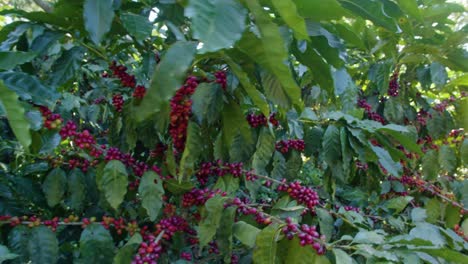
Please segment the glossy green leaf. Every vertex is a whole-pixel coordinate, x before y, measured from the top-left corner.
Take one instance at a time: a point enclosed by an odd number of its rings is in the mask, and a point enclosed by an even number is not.
[[[20,225],[14,228],[9,232],[8,237],[8,245],[12,252],[18,255],[18,258],[14,260],[20,263],[25,263],[29,262],[30,258],[30,255],[28,249],[28,245],[30,238],[30,230],[28,227]]]
[[[185,175],[191,175],[194,171],[195,164],[198,158],[202,152],[203,145],[202,144],[203,140],[201,134],[200,128],[197,124],[193,122],[189,122],[187,130],[187,138],[184,151],[181,159],[179,168],[180,174],[179,182],[181,182]]]
[[[59,94],[55,90],[45,86],[41,83],[37,77],[29,75],[25,73],[19,72],[2,72],[0,75],[0,79],[3,80],[4,85],[18,94],[20,98],[27,101],[31,100],[35,103],[41,105],[51,107],[55,104],[55,101],[59,98]]]
[[[276,257],[277,251],[277,237],[280,230],[276,224],[272,224],[263,229],[257,236],[256,241],[255,247],[253,253],[253,262],[259,264],[267,264],[276,263],[277,255]]]
[[[232,146],[232,143],[239,131],[242,136],[249,144],[254,142],[251,135],[250,127],[239,105],[235,101],[230,101],[229,104],[225,105],[222,114],[223,131],[222,129],[224,143],[228,146]]]
[[[392,32],[397,32],[399,29],[396,23],[393,18],[388,15],[384,12],[383,4],[381,1],[365,0],[338,0],[343,7],[349,10],[355,14],[371,21],[375,24],[379,26],[383,27]]]
[[[23,63],[29,62],[37,56],[38,55],[34,52],[25,52],[15,51],[17,52],[11,51],[0,51],[0,69],[3,70],[8,70],[12,69],[18,65],[25,64]]]
[[[425,252],[426,253],[431,255],[432,256],[436,256],[451,262],[452,263],[466,263],[468,260],[468,256],[459,252],[453,250],[449,250],[445,248],[441,249],[427,248],[423,248],[421,249],[417,249],[417,251]]]
[[[353,264],[353,259],[344,251],[340,249],[336,248],[332,250],[335,256],[336,263],[349,264]]]
[[[436,150],[430,150],[426,152],[422,158],[422,172],[424,176],[427,180],[433,180],[437,178],[439,171],[439,162],[438,160],[439,156]]]
[[[245,28],[245,21],[247,13],[244,7],[238,1],[222,0],[191,0],[185,10],[185,15],[192,19],[192,26],[194,37],[202,42],[203,46],[200,52],[213,52],[218,50],[232,47],[236,41],[240,39]]]
[[[59,245],[58,240],[55,233],[50,228],[43,226],[39,226],[31,230],[29,239],[28,244],[28,251],[31,258],[31,263],[37,264],[48,263],[52,264],[57,262],[59,258]]]
[[[325,235],[325,241],[330,241],[332,237],[334,228],[334,222],[333,218],[330,213],[325,210],[326,209],[317,208],[316,211],[319,221],[320,230],[321,234]]]
[[[390,209],[395,209],[395,214],[398,214],[405,209],[408,204],[413,200],[413,197],[409,196],[402,196],[400,197],[392,198],[385,203],[385,206]]]
[[[144,16],[131,13],[124,13],[120,15],[120,19],[122,20],[123,25],[127,31],[128,31],[131,36],[135,37],[136,40],[142,41],[151,36],[153,26],[147,17]]]
[[[156,67],[151,79],[151,83],[146,95],[139,106],[135,107],[133,113],[136,119],[141,122],[157,112],[161,112],[157,119],[165,120],[160,122],[165,123],[164,127],[168,124],[169,112],[169,101],[181,85],[187,70],[190,66],[194,57],[196,49],[195,43],[189,42],[176,42],[166,52],[161,61]]]
[[[256,23],[259,28],[262,37],[257,44],[258,40],[250,43],[251,44],[261,46],[251,49],[246,47],[242,49],[262,66],[266,68],[278,78],[284,90],[284,92],[289,98],[293,106],[301,106],[301,98],[300,89],[293,78],[289,68],[285,63],[288,58],[288,54],[285,48],[284,41],[280,34],[279,29],[273,22],[257,1],[247,1],[246,3],[255,18]],[[258,49],[263,50],[263,56],[257,57]]]
[[[227,207],[223,212],[221,219],[219,228],[217,232],[217,237],[216,241],[221,253],[224,257],[224,262],[228,264],[231,260],[231,257],[233,245],[233,225],[235,221],[236,213],[237,208],[233,207]]]
[[[296,6],[293,0],[272,0],[273,5],[279,14],[289,27],[293,30],[295,35],[298,40],[307,40],[309,39],[306,26],[304,19],[299,14]]]
[[[324,263],[319,260],[319,257],[314,249],[310,246],[301,246],[299,238],[295,237],[291,240],[287,240],[288,247],[287,249],[279,248],[278,252],[279,251],[286,250],[286,257],[283,263],[300,264],[317,264]]]
[[[454,149],[448,145],[443,145],[439,150],[439,162],[441,169],[447,172],[452,173],[457,167],[457,158],[456,153]]]
[[[224,209],[224,205],[225,197],[215,196],[207,201],[205,204],[205,212],[202,220],[200,223],[198,231],[198,235],[201,247],[205,246],[213,239],[220,224],[222,213]]]
[[[42,186],[47,202],[50,207],[54,207],[56,205],[61,202],[65,192],[67,183],[67,177],[65,171],[59,168],[56,168],[51,171],[46,177],[44,181]]]
[[[265,100],[265,96],[259,91],[257,89],[252,83],[248,76],[241,67],[241,66],[234,62],[230,57],[226,57],[225,59],[228,64],[233,72],[239,80],[243,88],[252,100],[253,102],[260,110],[265,116],[269,116],[269,106]]]
[[[52,68],[53,73],[51,76],[51,84],[55,86],[61,85],[65,83],[76,76],[81,66],[81,62],[84,52],[82,48],[78,47],[75,47],[71,49],[63,52],[60,58],[56,60]]]
[[[93,223],[88,225],[81,234],[80,241],[80,248],[79,263],[102,263],[104,264],[111,263],[114,256],[114,243],[112,237],[109,232],[109,230],[105,229],[101,224],[97,223]]]
[[[112,23],[114,17],[113,0],[85,0],[84,5],[84,10],[83,15],[84,19],[85,27],[91,39],[95,44],[99,45],[103,39],[106,34],[110,31]]]
[[[30,124],[25,116],[25,111],[23,107],[19,102],[17,94],[6,87],[0,79],[0,105],[2,105],[6,115],[8,122],[16,137],[27,152],[32,141],[30,131]]]
[[[324,159],[329,165],[330,166],[334,166],[335,162],[342,159],[341,158],[341,152],[340,133],[339,129],[335,126],[333,125],[329,125],[325,131],[324,136],[323,134],[322,148],[324,152],[323,155],[324,155]]]
[[[304,17],[311,19],[315,21],[330,20],[338,20],[347,13],[345,9],[341,6],[337,0],[293,0],[296,4],[299,14]]]
[[[454,225],[459,224],[460,220],[461,220],[460,209],[460,208],[451,204],[448,204],[445,210],[445,226],[448,228],[453,228]]]
[[[125,166],[123,163],[117,160],[110,160],[104,168],[102,177],[98,183],[98,185],[104,194],[106,199],[112,207],[112,208],[117,209],[122,202],[127,191],[128,180],[127,173]]]
[[[260,130],[260,134],[257,142],[256,149],[252,162],[252,167],[256,173],[266,175],[266,167],[269,163],[272,156],[275,150],[275,138],[269,129],[265,127]]]
[[[77,211],[81,211],[84,206],[84,201],[86,197],[86,188],[85,175],[78,169],[73,169],[69,174],[67,178],[67,191],[68,195],[66,203],[72,209]]]
[[[400,163],[393,160],[388,151],[382,147],[374,146],[371,143],[371,147],[375,154],[377,155],[379,162],[382,166],[385,169],[392,175],[396,177],[400,177],[400,172],[401,174],[402,167]]]
[[[200,124],[206,119],[209,125],[216,121],[220,116],[224,104],[223,99],[223,89],[218,85],[202,83],[198,86],[196,91],[192,96],[192,111]]]
[[[427,222],[431,223],[435,223],[439,218],[441,214],[441,204],[437,198],[433,198],[426,202],[425,206],[427,217]]]
[[[423,20],[421,14],[420,9],[416,0],[398,0],[398,3],[401,9],[414,18],[418,19],[421,23]]]
[[[155,221],[163,204],[163,196],[165,192],[162,184],[162,180],[160,178],[155,172],[151,171],[146,171],[143,175],[141,179],[138,191],[140,195],[142,201],[142,205],[146,210],[149,216],[151,221]]]
[[[255,245],[256,240],[257,236],[261,231],[261,230],[243,221],[237,221],[233,226],[233,233],[236,238],[243,244],[252,249]]]

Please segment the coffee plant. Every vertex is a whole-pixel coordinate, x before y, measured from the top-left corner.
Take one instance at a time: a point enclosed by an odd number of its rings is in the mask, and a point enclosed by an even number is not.
[[[54,3],[38,1],[44,11],[27,11],[6,5],[0,8],[0,223],[0,263],[179,263],[318,263],[468,263],[468,142],[464,128],[468,123],[468,64],[466,6],[442,0],[59,0]]]

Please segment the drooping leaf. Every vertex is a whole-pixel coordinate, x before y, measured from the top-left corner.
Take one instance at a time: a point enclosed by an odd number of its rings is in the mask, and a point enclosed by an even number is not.
[[[261,232],[261,230],[243,221],[237,221],[233,226],[233,233],[236,238],[242,243],[250,248],[254,248],[257,235]]]
[[[330,166],[334,166],[335,162],[341,160],[341,153],[340,134],[340,130],[334,125],[329,125],[325,131],[324,136],[323,134],[322,148],[324,152],[323,155],[324,155],[324,159],[329,165]]]
[[[430,223],[435,223],[438,219],[440,217],[441,211],[441,204],[438,200],[437,198],[432,198],[426,203],[425,207],[427,216],[426,221]]]
[[[332,216],[325,209],[317,208],[316,211],[319,221],[320,230],[321,234],[325,235],[326,242],[331,240],[333,232],[334,228],[334,221]]]
[[[224,262],[228,264],[231,260],[231,258],[233,243],[233,225],[235,221],[236,212],[237,208],[233,207],[227,207],[223,212],[221,219],[219,228],[217,232],[217,237],[216,241],[221,253],[224,257]]]
[[[344,251],[340,249],[336,248],[332,250],[335,256],[336,262],[336,263],[349,264],[353,264],[353,259]]]
[[[89,34],[92,41],[97,45],[99,45],[103,39],[103,38],[109,31],[111,27],[114,16],[113,0],[85,0],[84,5],[84,10],[83,15],[84,19],[85,27]]]
[[[222,88],[217,85],[211,84],[207,84],[203,83],[198,86],[196,91],[192,96],[192,111],[200,124],[206,119],[209,125],[216,121],[219,117],[223,107],[223,92]]]
[[[307,32],[306,25],[304,19],[298,14],[298,10],[293,0],[272,0],[273,5],[282,18],[291,29],[293,29],[295,35],[298,40],[308,40],[309,38]]]
[[[252,168],[259,174],[267,174],[265,169],[269,162],[274,152],[275,148],[275,139],[273,134],[266,128],[262,128],[258,139],[255,153],[253,157]]]
[[[375,154],[377,155],[379,162],[385,170],[386,170],[392,175],[396,177],[400,177],[400,173],[402,169],[401,164],[398,162],[394,161],[387,150],[381,147],[375,146],[371,144],[372,145],[370,145]]]
[[[55,233],[49,228],[44,226],[40,226],[32,229],[28,243],[28,251],[31,258],[31,263],[35,263],[39,264],[44,263],[50,263],[52,264],[57,262],[59,257],[59,245],[58,240]]]
[[[11,91],[5,86],[0,79],[0,105],[2,105],[8,120],[10,126],[13,132],[25,150],[27,152],[32,141],[30,131],[30,124],[25,116],[25,110],[21,105],[15,92]]]
[[[179,168],[180,172],[179,182],[182,181],[185,175],[190,175],[193,173],[195,164],[198,158],[202,151],[203,146],[202,145],[203,141],[200,132],[200,128],[197,124],[193,122],[189,122],[187,130],[187,138],[184,151],[181,159]]]
[[[384,12],[383,4],[381,1],[365,0],[338,0],[343,7],[349,10],[357,15],[363,17],[361,18],[367,19],[371,21],[378,26],[381,26],[393,32],[398,32],[398,27],[394,19]]]
[[[422,170],[423,174],[427,180],[433,180],[437,178],[439,170],[439,163],[438,158],[439,156],[436,150],[430,150],[426,152],[422,158]]]
[[[277,243],[276,239],[279,232],[277,224],[272,224],[263,229],[257,236],[256,241],[255,247],[253,253],[253,262],[260,264],[267,264],[276,263]]]
[[[26,263],[30,261],[30,255],[28,249],[28,245],[30,238],[30,229],[25,226],[17,226],[10,231],[8,235],[8,245],[9,247],[12,251],[13,252],[18,255],[18,259],[14,260],[22,263]]]
[[[192,19],[192,26],[194,37],[202,42],[203,46],[200,52],[213,52],[218,50],[232,47],[236,41],[240,39],[245,28],[245,21],[247,12],[243,6],[237,1],[223,0],[191,0],[185,10],[185,15]]]
[[[117,160],[110,160],[106,165],[103,170],[102,177],[98,183],[98,185],[104,194],[106,199],[113,208],[117,209],[122,202],[127,191],[128,179],[126,170],[125,165],[121,162]]]
[[[390,209],[395,209],[395,214],[399,214],[402,210],[406,208],[406,207],[413,199],[413,197],[409,196],[401,196],[399,197],[393,198],[389,200],[385,203],[386,207]]]
[[[0,79],[3,80],[4,85],[18,94],[20,98],[27,101],[30,100],[39,105],[51,107],[55,104],[55,100],[59,99],[59,94],[55,90],[45,86],[35,77],[22,72],[2,72],[0,75]]]
[[[340,5],[337,0],[295,0],[299,14],[304,17],[311,19],[315,21],[330,20],[339,20],[342,16],[346,15],[346,10],[342,7]]]
[[[101,224],[93,223],[88,225],[85,229],[81,234],[80,241],[80,250],[79,263],[107,263],[111,264],[114,254],[114,243],[112,237],[107,229],[105,229]]]
[[[246,3],[255,18],[256,23],[259,28],[262,37],[259,41],[256,37],[252,36],[245,42],[247,46],[241,45],[243,51],[277,77],[282,86],[292,105],[301,107],[302,103],[300,97],[300,89],[292,76],[290,69],[285,63],[288,57],[287,51],[285,48],[284,41],[279,32],[279,28],[271,20],[267,13],[265,12],[257,1],[247,1]]]
[[[74,169],[68,174],[67,189],[68,195],[67,199],[67,203],[70,208],[74,210],[79,211],[84,207],[83,203],[86,197],[86,188],[85,175],[78,169]]]
[[[128,32],[129,32],[131,36],[135,37],[136,40],[142,41],[149,37],[151,34],[153,27],[148,18],[141,15],[134,14],[130,13],[124,13],[120,15],[120,19],[122,20],[123,25]]]
[[[213,239],[220,224],[222,213],[224,209],[224,205],[225,197],[215,196],[207,201],[205,204],[205,213],[201,222],[199,226],[198,235],[201,247],[203,247],[209,243]]]
[[[151,221],[155,221],[163,204],[163,196],[165,192],[162,184],[162,180],[155,172],[151,171],[146,171],[143,176],[142,176],[138,191],[140,195],[142,201],[142,205],[146,210],[149,216]]]
[[[2,245],[0,245],[0,264],[8,260],[12,260],[18,257],[18,255],[11,252],[10,251],[6,246]]]
[[[150,86],[140,105],[134,108],[134,117],[140,122],[146,119],[157,112],[162,112],[157,118],[165,121],[159,121],[164,124],[164,129],[167,124],[169,109],[169,102],[172,97],[180,86],[185,76],[187,70],[191,64],[196,50],[195,43],[189,42],[177,42],[168,49],[158,65],[156,67],[151,79]]]
[[[25,52],[15,51],[17,52],[11,51],[0,51],[0,69],[3,70],[8,70],[12,69],[18,65],[20,65],[30,61],[36,57],[38,55],[34,52]]]
[[[237,103],[233,101],[230,101],[229,104],[225,105],[223,109],[222,115],[223,131],[222,129],[224,145],[231,146],[234,139],[236,135],[240,132],[241,136],[245,139],[247,143],[252,144],[253,140],[251,134],[250,127],[241,109]]]
[[[55,168],[47,176],[42,186],[47,202],[50,207],[53,207],[59,203],[60,203],[66,190],[67,178],[65,171],[59,168]]]

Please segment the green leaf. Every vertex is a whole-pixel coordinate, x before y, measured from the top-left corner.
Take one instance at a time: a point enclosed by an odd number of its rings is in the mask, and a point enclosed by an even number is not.
[[[448,145],[443,145],[439,150],[439,162],[441,169],[445,171],[450,173],[454,172],[457,167],[457,157],[454,149]]]
[[[26,118],[24,109],[21,105],[15,92],[11,91],[5,86],[0,79],[0,105],[2,105],[11,128],[16,137],[27,152],[32,141],[30,131],[30,124]]]
[[[229,66],[232,71],[238,78],[243,88],[246,92],[253,102],[260,110],[265,116],[269,116],[269,107],[265,99],[263,94],[259,91],[257,89],[252,83],[248,76],[239,65],[234,62],[231,58],[226,56],[225,58],[226,62]]]
[[[29,252],[28,249],[28,245],[30,238],[30,229],[25,226],[16,226],[9,232],[8,237],[8,245],[9,247],[12,251],[13,252],[19,256],[16,260],[20,263],[25,263],[29,262],[30,258]]]
[[[468,164],[468,139],[464,139],[464,140],[460,147],[460,155],[462,163],[463,164]]]
[[[346,10],[341,7],[337,0],[295,0],[299,14],[304,17],[311,19],[315,21],[330,20],[339,20],[341,17],[346,15]]]
[[[164,190],[162,183],[162,181],[155,172],[151,171],[146,171],[143,176],[142,176],[138,191],[141,199],[143,208],[145,208],[149,216],[151,221],[155,221],[163,204],[163,200]]]
[[[164,187],[171,193],[177,195],[182,194],[191,190],[195,187],[194,186],[191,182],[183,182],[179,183],[178,181],[174,179],[171,179],[164,182]]]
[[[252,162],[252,167],[256,173],[266,175],[266,167],[269,163],[272,156],[275,150],[275,137],[268,128],[265,127],[260,130],[260,134],[257,141],[256,150]]]
[[[83,57],[84,53],[82,47],[74,47],[71,49],[63,52],[63,53],[59,59],[57,59],[52,67],[53,74],[51,76],[51,84],[55,86],[59,86],[64,84],[69,80],[75,77],[79,70],[81,66],[81,61]]]
[[[448,79],[448,75],[446,71],[445,66],[439,63],[435,62],[430,65],[431,80],[440,90],[445,85]]]
[[[279,78],[275,75],[271,73],[266,71],[262,71],[261,74],[262,87],[264,88],[266,97],[274,104],[287,109],[290,108],[290,102],[289,98],[284,90]]]
[[[162,112],[157,118],[165,121],[159,121],[167,125],[169,114],[169,102],[181,85],[186,73],[192,62],[196,51],[196,45],[192,42],[177,42],[168,49],[158,65],[156,67],[151,79],[150,86],[146,95],[139,106],[135,107],[133,113],[136,119],[140,122],[148,118],[155,113]],[[165,129],[166,125],[163,126]]]
[[[453,127],[453,123],[452,118],[448,112],[446,111],[442,113],[439,112],[432,109],[428,112],[430,113],[432,117],[427,120],[427,129],[429,133],[433,139],[438,139],[446,135]]]
[[[323,27],[320,23],[316,22],[308,21],[307,24],[307,29],[308,33],[311,38],[312,47],[317,50],[322,57],[332,66],[336,68],[340,68],[343,67],[347,56],[344,44],[343,44],[341,39],[338,38],[333,34]],[[346,70],[340,70],[338,71],[346,73]]]
[[[19,72],[2,72],[0,75],[0,79],[3,80],[4,85],[18,94],[20,98],[26,101],[31,100],[35,103],[41,105],[51,107],[55,104],[55,102],[60,96],[55,90],[45,86],[41,83],[37,77],[29,75],[25,73]]]
[[[193,20],[191,24],[194,38],[198,39],[203,43],[203,47],[199,52],[213,52],[222,49],[232,47],[236,41],[240,39],[245,28],[245,23],[247,12],[239,2],[227,0],[191,0],[185,10],[185,15]]]
[[[257,236],[261,231],[261,230],[243,221],[237,221],[233,226],[233,233],[236,238],[243,244],[252,249],[255,245],[256,240]]]
[[[405,118],[405,114],[401,100],[399,98],[391,97],[385,102],[384,115],[384,117],[390,122],[399,124],[403,123],[403,122]]]
[[[205,211],[201,222],[198,231],[198,235],[200,243],[200,247],[204,247],[213,239],[220,224],[221,219],[224,208],[224,201],[228,198],[224,197],[216,196],[207,201],[205,204]]]
[[[228,264],[231,260],[231,258],[233,243],[233,226],[236,215],[236,207],[231,206],[231,207],[226,208],[223,212],[219,228],[217,232],[217,237],[216,241],[221,253],[224,257],[224,262]]]
[[[6,246],[2,245],[0,245],[0,264],[6,261],[14,259],[18,257],[18,255],[10,252],[10,251]]]
[[[3,70],[10,70],[19,65],[29,62],[37,56],[37,53],[33,52],[7,51],[0,51],[0,69]]]
[[[329,212],[327,210],[319,208],[316,208],[316,212],[319,219],[319,223],[320,229],[321,234],[325,235],[325,238],[327,242],[332,238],[334,227],[334,222],[333,218]]]
[[[421,208],[414,208],[411,212],[411,218],[413,222],[424,222],[427,217],[426,210]]]
[[[370,144],[371,147],[377,156],[380,164],[387,170],[387,172],[396,177],[400,177],[400,175],[402,168],[401,164],[398,162],[393,161],[393,160],[389,153],[386,149]]]
[[[104,264],[111,263],[114,256],[114,243],[112,237],[107,229],[104,228],[101,224],[97,223],[93,223],[88,225],[82,233],[80,239],[80,254],[79,263],[100,263]]]
[[[44,263],[50,263],[52,264],[57,262],[59,257],[59,246],[57,238],[54,232],[49,228],[44,226],[40,226],[32,229],[28,243],[28,251],[31,258],[31,263],[43,264]]]
[[[119,16],[122,21],[123,25],[127,31],[128,31],[131,36],[135,37],[136,40],[141,41],[142,41],[151,36],[153,26],[147,17],[130,13],[123,13]]]
[[[278,152],[275,152],[273,162],[273,169],[271,172],[271,177],[272,177],[279,180],[284,178],[284,176],[286,173],[286,161],[282,154]]]
[[[86,195],[86,188],[85,175],[78,169],[74,169],[68,174],[67,189],[68,195],[67,204],[72,210],[81,211],[84,206],[83,202],[84,202]]]
[[[441,204],[437,198],[433,198],[426,202],[425,207],[427,217],[426,221],[430,223],[436,223],[436,221],[440,218],[441,212],[441,208],[442,210]]]
[[[197,124],[193,122],[189,122],[187,130],[187,138],[184,151],[181,159],[179,168],[180,172],[180,176],[179,181],[180,183],[182,181],[184,176],[193,174],[196,161],[202,152],[203,146],[203,140],[201,135],[200,128]]]
[[[125,245],[121,248],[118,251],[114,258],[113,263],[116,264],[126,264],[131,263],[138,248],[143,241],[142,237],[139,233],[135,233]]]
[[[293,0],[272,0],[273,5],[281,17],[291,29],[293,29],[295,36],[298,40],[309,40],[306,25],[304,19],[299,15],[295,4]]]
[[[346,264],[353,264],[353,259],[344,251],[340,249],[334,247],[333,252],[335,256],[335,263]]]
[[[280,34],[279,29],[269,16],[263,9],[257,1],[247,1],[246,4],[253,14],[256,23],[259,28],[262,38],[259,40],[254,37],[255,41],[250,41],[249,45],[261,45],[256,47],[242,47],[243,51],[277,77],[290,101],[292,105],[301,107],[301,91],[294,79],[289,68],[285,63],[288,58],[288,53],[285,47],[283,39]]]
[[[117,209],[122,202],[127,191],[128,180],[127,173],[125,166],[123,163],[117,160],[110,160],[104,168],[102,177],[98,183],[98,185],[104,193],[106,199],[112,207],[112,208]]]
[[[422,222],[420,222],[415,225],[417,226],[410,230],[409,235],[414,238],[417,238],[431,242],[434,245],[439,247],[445,245],[446,243],[445,239],[444,238],[440,232],[438,227],[434,225],[428,223]]]
[[[257,235],[255,247],[253,253],[253,262],[257,264],[267,264],[276,263],[277,243],[277,237],[279,232],[279,228],[275,223],[266,227]]]
[[[387,15],[384,10],[382,1],[364,0],[338,0],[343,7],[349,10],[359,16],[365,19],[372,21],[375,25],[383,27],[387,29],[392,32],[397,32],[399,29],[396,23],[393,18]]]
[[[211,124],[218,120],[224,104],[223,99],[223,92],[222,88],[215,84],[201,83],[197,88],[195,92],[191,97],[192,101],[192,111],[195,116],[200,124],[205,120],[207,120],[208,124]]]
[[[416,251],[424,252],[427,253],[432,256],[436,256],[444,259],[451,262],[452,263],[467,263],[468,261],[468,257],[467,255],[457,251],[452,250],[445,248],[441,249],[431,248],[417,248]]]
[[[285,171],[283,176],[287,179],[292,180],[296,179],[300,172],[303,163],[302,158],[300,153],[296,151],[292,151],[289,156],[287,160],[285,166],[286,164]]]
[[[401,9],[408,14],[421,22],[423,22],[423,21],[417,1],[413,0],[398,0],[398,3]]]
[[[353,240],[354,243],[371,244],[381,244],[384,242],[385,238],[385,236],[376,232],[377,231],[372,231],[360,230],[355,236]]]
[[[438,177],[439,167],[438,154],[436,150],[429,150],[423,155],[422,160],[422,172],[426,180],[434,180]]]
[[[452,205],[453,204],[448,204],[445,210],[445,226],[448,228],[453,228],[455,224],[457,224],[460,222],[461,218],[460,212],[460,208],[457,207]]]
[[[232,143],[239,131],[243,139],[249,144],[255,143],[252,138],[250,127],[239,105],[235,101],[230,101],[224,108],[222,114],[222,121],[223,125],[222,134],[224,143],[228,146],[232,146]]]
[[[295,264],[315,264],[326,263],[319,261],[319,257],[314,249],[310,246],[301,246],[300,241],[298,237],[295,237],[291,240],[287,240],[288,248],[287,247],[286,257],[282,263]],[[285,248],[281,247],[280,250],[286,250]]]
[[[67,177],[65,171],[59,168],[55,168],[47,176],[43,183],[42,187],[49,206],[52,207],[60,203],[64,195],[67,182]]]
[[[112,23],[114,16],[113,0],[85,0],[84,5],[84,10],[83,12],[85,27],[89,34],[91,39],[96,45],[100,44],[105,34],[108,33],[111,28]]]
[[[413,201],[413,197],[407,196],[404,197],[402,196],[394,198],[393,198],[385,203],[386,208],[395,209],[395,214],[399,214],[403,209],[405,209],[409,202]]]
[[[323,138],[322,145],[323,152],[325,163],[326,161],[329,166],[334,166],[335,163],[339,160],[341,160],[341,151],[340,134],[340,130],[334,125],[329,125],[325,131]]]

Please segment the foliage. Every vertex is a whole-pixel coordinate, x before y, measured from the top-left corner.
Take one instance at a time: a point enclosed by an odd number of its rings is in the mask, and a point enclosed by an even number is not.
[[[59,0],[46,12],[2,8],[0,15],[9,20],[0,31],[0,263],[423,263],[468,263],[468,182],[466,178],[468,145],[463,128],[467,125],[468,52],[466,48],[467,28],[460,17],[466,7],[443,0],[211,0],[163,1]]]

